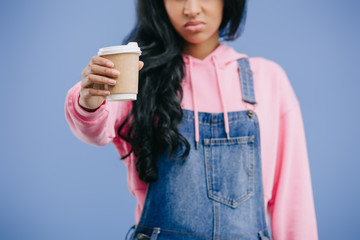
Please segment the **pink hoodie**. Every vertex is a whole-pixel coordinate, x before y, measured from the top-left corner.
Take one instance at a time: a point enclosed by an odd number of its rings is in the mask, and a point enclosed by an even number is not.
[[[313,240],[318,239],[316,219],[313,198],[307,151],[303,123],[299,103],[287,77],[284,71],[278,64],[263,58],[250,58],[250,65],[253,72],[255,95],[257,105],[253,106],[242,101],[240,82],[236,60],[248,56],[236,52],[225,44],[221,45],[203,60],[184,55],[186,70],[182,85],[184,93],[182,104],[183,109],[195,110],[195,137],[198,142],[197,112],[223,112],[238,111],[252,109],[258,114],[260,129],[261,147],[265,208],[271,220],[272,235],[274,240],[291,240],[300,239]],[[102,146],[112,142],[121,157],[130,151],[130,146],[117,136],[117,129],[129,112],[131,107],[131,102],[104,102],[99,109],[94,112],[87,112],[78,105],[80,82],[68,91],[65,106],[65,115],[72,131],[80,140],[93,145]],[[133,154],[124,160],[128,170],[128,182],[129,190],[138,200],[135,217],[137,223],[139,220],[145,199],[147,185],[139,180],[135,167],[135,158]],[[226,125],[226,132],[231,131]]]

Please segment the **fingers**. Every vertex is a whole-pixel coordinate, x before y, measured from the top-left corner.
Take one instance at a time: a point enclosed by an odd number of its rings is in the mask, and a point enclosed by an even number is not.
[[[90,66],[91,72],[91,74],[101,75],[110,77],[114,78],[119,77],[117,76],[121,73],[117,70],[106,67],[101,66],[94,64]]]
[[[110,68],[114,67],[114,63],[112,61],[102,57],[98,56],[93,56],[90,62],[91,65],[94,64],[101,66],[107,67]]]
[[[112,71],[114,66],[114,63],[111,61],[105,58],[98,56],[93,56],[90,61],[88,65],[84,68],[82,72],[82,76],[83,78],[87,78],[88,75],[93,74],[107,75],[110,74],[110,77],[117,77],[118,75],[118,71]]]
[[[83,88],[94,88],[94,84],[107,85],[113,86],[116,84],[116,80],[115,79],[106,77],[102,75],[99,75],[91,73],[87,77],[83,78],[82,84],[81,84]]]
[[[117,70],[111,68],[115,66],[114,65],[111,61],[105,58],[98,56],[93,56],[88,65],[82,72],[82,76],[83,78],[82,83],[82,87],[85,88],[94,88],[94,84],[116,85],[116,81],[112,78],[115,78],[119,76],[120,72]],[[101,96],[105,93],[100,93]]]
[[[105,77],[100,75],[91,74],[88,76],[89,84],[97,83],[98,84],[115,85],[116,83],[117,82],[113,79]]]
[[[95,56],[93,57],[92,57],[88,65],[82,72],[83,79],[82,83],[82,87],[85,88],[94,88],[94,84],[108,85],[112,86],[116,84],[116,81],[113,79],[118,77],[120,73],[118,70],[112,68],[114,67],[114,63],[111,61],[105,58],[99,56]],[[143,61],[139,61],[139,71],[143,68],[144,64],[144,62]],[[99,94],[103,96],[104,93]]]

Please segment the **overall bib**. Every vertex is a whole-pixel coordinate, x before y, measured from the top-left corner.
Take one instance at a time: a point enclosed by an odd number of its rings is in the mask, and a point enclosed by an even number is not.
[[[199,148],[195,150],[194,133],[194,112],[189,110],[183,110],[183,119],[179,129],[180,133],[188,139],[191,149],[189,156],[185,160],[177,159],[169,159],[167,152],[158,158],[158,181],[148,185],[145,202],[140,220],[131,237],[134,240],[148,239],[153,240],[202,240],[207,239],[226,240],[240,240],[271,239],[266,222],[265,217],[260,148],[259,125],[257,115],[251,110],[228,113],[230,132],[230,138],[227,138],[224,127],[224,113],[211,113],[199,112],[199,123],[200,141]],[[243,100],[250,104],[256,104],[255,99],[252,74],[247,57],[238,60]]]

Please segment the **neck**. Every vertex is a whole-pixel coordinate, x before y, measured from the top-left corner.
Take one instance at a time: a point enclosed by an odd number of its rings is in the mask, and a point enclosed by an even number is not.
[[[194,57],[202,60],[205,58],[219,46],[219,38],[217,34],[213,37],[211,38],[206,41],[199,43],[195,43],[195,44],[187,42],[184,47],[184,53],[188,55],[190,55]]]

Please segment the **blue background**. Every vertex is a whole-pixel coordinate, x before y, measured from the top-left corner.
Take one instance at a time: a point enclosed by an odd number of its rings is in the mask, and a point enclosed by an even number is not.
[[[81,142],[72,135],[65,120],[63,108],[66,91],[81,79],[81,71],[100,47],[118,45],[134,25],[135,14],[134,1],[107,0],[49,1],[1,0],[0,5],[0,77],[2,85],[0,107],[1,147],[0,158],[0,238],[5,240],[124,239],[127,230],[134,222],[135,198],[130,195],[127,188],[125,167],[111,144],[105,147],[93,147]],[[250,56],[262,56],[278,62],[286,71],[301,103],[307,139],[318,225],[320,239],[350,239],[358,236],[360,208],[359,178],[360,156],[359,136],[360,132],[359,61],[360,47],[359,18],[360,1],[350,0],[340,2],[335,0],[297,1],[280,0],[276,1],[249,1],[247,24],[243,36],[231,45]]]

